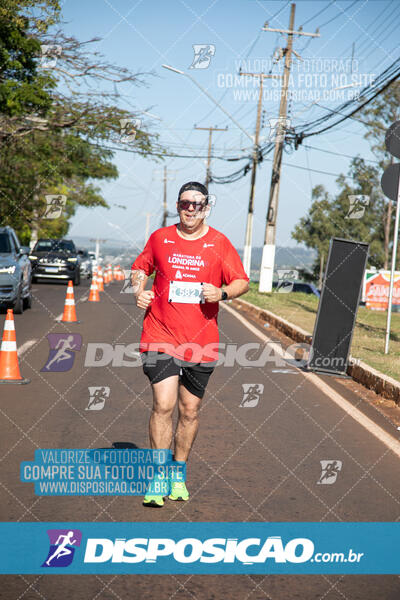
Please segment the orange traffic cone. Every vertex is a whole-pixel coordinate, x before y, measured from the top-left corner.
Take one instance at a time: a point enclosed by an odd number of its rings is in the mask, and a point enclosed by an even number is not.
[[[16,338],[13,313],[13,309],[8,309],[5,322],[2,342],[0,350],[0,384],[5,383],[11,383],[24,384],[29,383],[29,380],[21,376],[19,368],[17,352]]]
[[[104,285],[108,285],[109,281],[108,275],[108,271],[106,267],[104,270],[103,277],[104,281]]]
[[[111,264],[109,264],[108,267],[108,278],[110,283],[113,282],[113,276]]]
[[[98,289],[97,284],[97,280],[95,275],[93,275],[90,290],[88,301],[96,302],[100,302],[100,298]]]
[[[101,268],[99,267],[98,271],[97,280],[98,291],[100,292],[104,292],[104,282]]]
[[[78,322],[76,313],[74,296],[73,285],[71,279],[68,283],[63,315],[61,321],[62,322]]]

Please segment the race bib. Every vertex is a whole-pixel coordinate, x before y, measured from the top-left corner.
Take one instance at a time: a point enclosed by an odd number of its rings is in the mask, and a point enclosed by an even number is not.
[[[171,281],[169,287],[169,302],[182,303],[204,303],[204,299],[203,292],[202,283],[194,282],[187,282]]]

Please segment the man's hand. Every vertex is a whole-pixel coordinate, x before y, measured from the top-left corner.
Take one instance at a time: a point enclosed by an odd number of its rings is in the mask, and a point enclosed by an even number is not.
[[[222,290],[212,284],[208,283],[204,283],[203,286],[203,295],[206,302],[210,302],[212,303],[219,302],[222,298]]]
[[[136,299],[136,303],[138,307],[143,309],[147,309],[150,305],[155,296],[154,292],[150,290],[144,290],[137,295]]]

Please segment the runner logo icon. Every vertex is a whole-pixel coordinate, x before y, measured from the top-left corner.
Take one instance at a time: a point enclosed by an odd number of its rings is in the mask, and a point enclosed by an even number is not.
[[[169,240],[166,238],[164,238],[164,244],[171,243],[176,243],[172,240]]]
[[[320,460],[321,468],[321,474],[320,478],[317,482],[317,484],[332,484],[336,482],[338,474],[341,470],[342,466],[342,461],[338,460]]]
[[[214,244],[210,244],[204,243],[203,248],[212,247],[214,247]]]
[[[243,398],[239,406],[240,407],[254,407],[258,405],[259,399],[264,390],[264,384],[242,384],[243,392]]]
[[[65,372],[71,369],[73,365],[75,356],[75,351],[80,351],[82,344],[82,338],[80,334],[60,333],[56,333],[52,334],[48,334],[47,337],[50,346],[48,358],[45,365],[41,370],[43,372]]]
[[[189,68],[192,69],[205,69],[209,66],[211,59],[215,54],[215,44],[194,44],[193,47],[194,52],[194,56],[193,61]]]
[[[110,395],[110,388],[106,386],[90,386],[88,388],[90,396],[88,404],[85,410],[102,410],[104,407],[106,399],[108,399]]]
[[[82,532],[79,530],[57,529],[47,530],[48,537],[49,535],[50,546],[48,554],[44,562],[41,566],[44,567],[66,567],[70,565],[74,557],[75,548],[80,546],[82,538]]]

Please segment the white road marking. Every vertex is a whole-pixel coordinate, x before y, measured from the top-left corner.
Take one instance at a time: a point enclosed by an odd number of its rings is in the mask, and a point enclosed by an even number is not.
[[[38,340],[37,339],[33,339],[25,342],[20,346],[17,353],[18,353],[18,356],[21,356],[23,354],[33,346]]]
[[[333,401],[350,416],[400,458],[400,442],[353,405],[325,382],[319,378],[316,374],[298,370],[302,375]],[[260,331],[242,315],[235,310],[225,304],[223,308],[236,317],[244,326],[265,343],[271,343],[272,340]],[[284,358],[285,354],[278,344],[276,344],[279,354]]]

